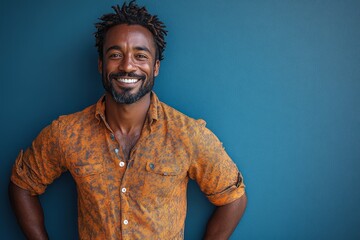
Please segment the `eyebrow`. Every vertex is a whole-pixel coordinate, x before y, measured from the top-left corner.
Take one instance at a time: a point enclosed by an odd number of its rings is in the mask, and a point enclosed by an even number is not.
[[[133,48],[136,50],[141,51],[145,51],[151,54],[151,53],[150,49],[144,46],[138,46]],[[106,53],[110,51],[111,50],[121,50],[121,47],[117,45],[116,45],[109,47],[106,51]]]

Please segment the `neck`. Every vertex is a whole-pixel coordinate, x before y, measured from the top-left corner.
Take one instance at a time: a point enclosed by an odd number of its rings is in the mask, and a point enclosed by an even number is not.
[[[106,111],[105,113],[106,119],[111,129],[115,132],[119,132],[126,135],[132,134],[141,130],[145,120],[150,104],[150,93],[147,94],[140,99],[136,102],[132,104],[120,104],[114,101],[110,93],[106,93],[105,102],[105,107]]]

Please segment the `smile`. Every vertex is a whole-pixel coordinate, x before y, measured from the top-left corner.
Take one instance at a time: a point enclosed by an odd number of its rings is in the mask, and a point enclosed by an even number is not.
[[[125,83],[129,84],[138,82],[140,80],[136,78],[119,78],[115,80],[119,81],[117,82]]]

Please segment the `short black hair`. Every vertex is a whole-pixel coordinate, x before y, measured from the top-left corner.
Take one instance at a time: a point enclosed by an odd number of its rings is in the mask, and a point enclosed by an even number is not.
[[[99,18],[100,22],[96,23],[95,26],[97,30],[95,33],[96,43],[95,45],[97,48],[100,59],[102,59],[104,41],[107,31],[112,27],[116,25],[124,24],[133,25],[140,25],[148,29],[152,33],[156,47],[156,59],[163,60],[164,56],[163,53],[166,46],[165,37],[167,34],[166,25],[158,19],[157,15],[151,15],[145,7],[139,7],[134,0],[127,4],[125,1],[120,9],[120,5],[112,6],[112,9],[114,9],[115,13],[104,14],[103,16]]]

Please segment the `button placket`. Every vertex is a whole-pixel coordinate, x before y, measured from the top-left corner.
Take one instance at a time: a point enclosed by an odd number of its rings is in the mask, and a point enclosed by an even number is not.
[[[119,165],[119,167],[123,168],[125,166],[125,162],[123,160],[122,161],[120,156],[119,153],[119,149],[117,148],[113,151],[115,151],[117,157],[120,161],[118,165]]]
[[[115,148],[114,151],[118,159],[120,159],[121,159],[119,155],[119,149],[117,148]],[[125,166],[125,163],[121,160],[120,160],[119,165],[121,168]]]
[[[110,138],[110,150],[115,158],[112,159],[114,160],[118,159],[118,166],[121,168],[127,167],[127,163],[124,161],[122,152],[121,151],[121,147],[116,138],[114,134],[112,132],[108,135]],[[124,207],[124,205],[128,205],[127,198],[127,193],[129,189],[120,185],[120,199],[121,205],[120,203],[122,215],[121,213],[122,222],[121,222],[124,227],[129,224],[129,221],[126,216],[126,212],[128,208],[129,207]],[[122,169],[122,174],[126,174],[123,171],[125,169]],[[126,183],[123,180],[122,184]]]
[[[118,147],[114,149],[114,151],[118,159],[120,159],[120,161],[118,165],[122,168],[125,166],[125,163],[122,159],[121,161],[121,156],[119,155],[119,151],[120,151]],[[112,133],[110,135],[111,140],[116,141],[115,135]]]

